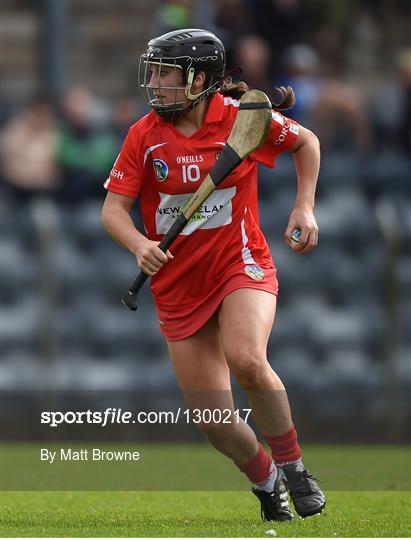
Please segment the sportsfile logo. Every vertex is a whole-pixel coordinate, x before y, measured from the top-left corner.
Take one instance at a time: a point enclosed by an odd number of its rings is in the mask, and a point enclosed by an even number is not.
[[[125,411],[121,408],[114,408],[110,407],[102,411],[94,411],[89,409],[82,411],[41,411],[41,423],[47,425],[52,428],[57,428],[62,425],[67,424],[96,424],[103,428],[114,424],[176,424],[182,422],[187,424],[192,423],[196,424],[203,423],[222,423],[226,424],[235,423],[239,423],[245,413],[244,419],[246,423],[252,409],[240,409],[232,410],[228,408],[204,409],[186,409],[179,407],[175,410],[149,411]]]

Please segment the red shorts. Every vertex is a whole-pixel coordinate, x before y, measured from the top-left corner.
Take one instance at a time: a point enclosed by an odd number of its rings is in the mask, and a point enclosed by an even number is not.
[[[165,311],[157,306],[160,330],[168,341],[177,341],[185,339],[192,335],[196,332],[210,319],[226,296],[236,290],[243,288],[249,288],[263,290],[278,296],[278,284],[275,268],[267,269],[263,268],[264,278],[259,275],[260,268],[256,266],[251,268],[248,276],[243,269],[232,274],[209,294],[204,299],[201,303],[185,309],[176,309],[174,312],[169,310]],[[258,270],[254,273],[254,268]]]

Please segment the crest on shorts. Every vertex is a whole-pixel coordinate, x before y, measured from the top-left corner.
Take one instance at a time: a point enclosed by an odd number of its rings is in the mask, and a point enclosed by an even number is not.
[[[161,159],[157,158],[153,159],[153,166],[156,177],[159,182],[164,182],[168,176],[169,170],[167,163]]]
[[[256,281],[260,281],[264,279],[265,275],[263,269],[257,265],[246,265],[244,270],[247,275],[251,278]]]

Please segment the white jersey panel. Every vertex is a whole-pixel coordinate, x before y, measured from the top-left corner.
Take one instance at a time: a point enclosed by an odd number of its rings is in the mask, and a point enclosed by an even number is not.
[[[181,234],[186,235],[190,235],[199,228],[206,229],[213,229],[228,225],[232,222],[232,199],[236,193],[236,186],[224,189],[216,190],[210,195],[206,201],[193,216]],[[192,197],[193,193],[174,195],[159,193],[160,197],[160,203],[156,211],[156,227],[158,235],[166,234],[170,228],[188,200]]]

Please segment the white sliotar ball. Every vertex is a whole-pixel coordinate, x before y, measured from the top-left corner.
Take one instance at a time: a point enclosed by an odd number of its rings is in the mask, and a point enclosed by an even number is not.
[[[301,230],[297,229],[294,229],[291,234],[291,240],[296,243],[298,243],[300,240],[301,234]]]

